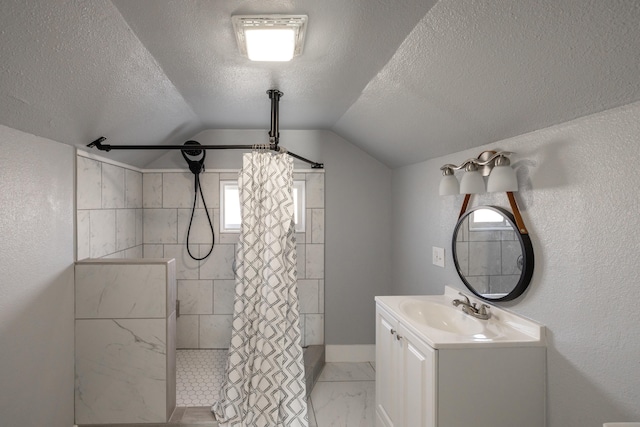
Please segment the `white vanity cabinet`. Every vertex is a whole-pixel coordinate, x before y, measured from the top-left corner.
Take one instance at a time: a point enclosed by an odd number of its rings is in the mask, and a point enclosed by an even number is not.
[[[377,426],[403,426],[428,427],[435,426],[435,376],[437,352],[405,328],[392,316],[382,309],[378,308],[376,318],[377,325],[376,330],[376,402]]]
[[[474,342],[434,342],[400,314],[394,312],[392,304],[384,304],[384,299],[401,297],[377,297],[376,314],[376,426],[381,427],[459,427],[467,425],[482,427],[543,427],[545,423],[545,381],[546,347],[526,342],[521,345],[517,342],[500,343]]]

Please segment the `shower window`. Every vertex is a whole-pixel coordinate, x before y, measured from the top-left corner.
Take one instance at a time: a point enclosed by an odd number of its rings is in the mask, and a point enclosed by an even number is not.
[[[240,229],[241,218],[238,185],[236,180],[220,180],[220,231],[224,233],[238,233]],[[295,230],[300,233],[305,232],[305,180],[294,180],[293,187],[294,214]]]

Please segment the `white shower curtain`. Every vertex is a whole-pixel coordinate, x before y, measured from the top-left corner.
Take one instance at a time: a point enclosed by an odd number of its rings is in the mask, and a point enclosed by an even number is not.
[[[236,255],[236,286],[231,343],[229,350],[225,382],[222,389],[220,399],[212,408],[221,426],[245,427],[308,426],[303,355],[301,344],[296,274],[296,261],[293,194],[293,159],[287,155],[264,152],[254,152],[243,155],[243,167],[239,176],[239,186],[242,217],[240,238]]]

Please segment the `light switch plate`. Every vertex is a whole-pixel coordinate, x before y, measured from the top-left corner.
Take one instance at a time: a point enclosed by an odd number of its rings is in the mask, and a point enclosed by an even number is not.
[[[444,263],[444,248],[435,247],[433,247],[433,259],[432,261],[434,265],[444,268],[445,264]]]

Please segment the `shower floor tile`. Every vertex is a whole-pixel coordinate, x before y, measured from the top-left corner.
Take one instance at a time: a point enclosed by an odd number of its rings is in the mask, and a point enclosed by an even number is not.
[[[178,407],[193,407],[210,406],[218,399],[220,390],[222,386],[228,350],[177,350],[176,361],[177,365],[176,380],[176,403]]]

